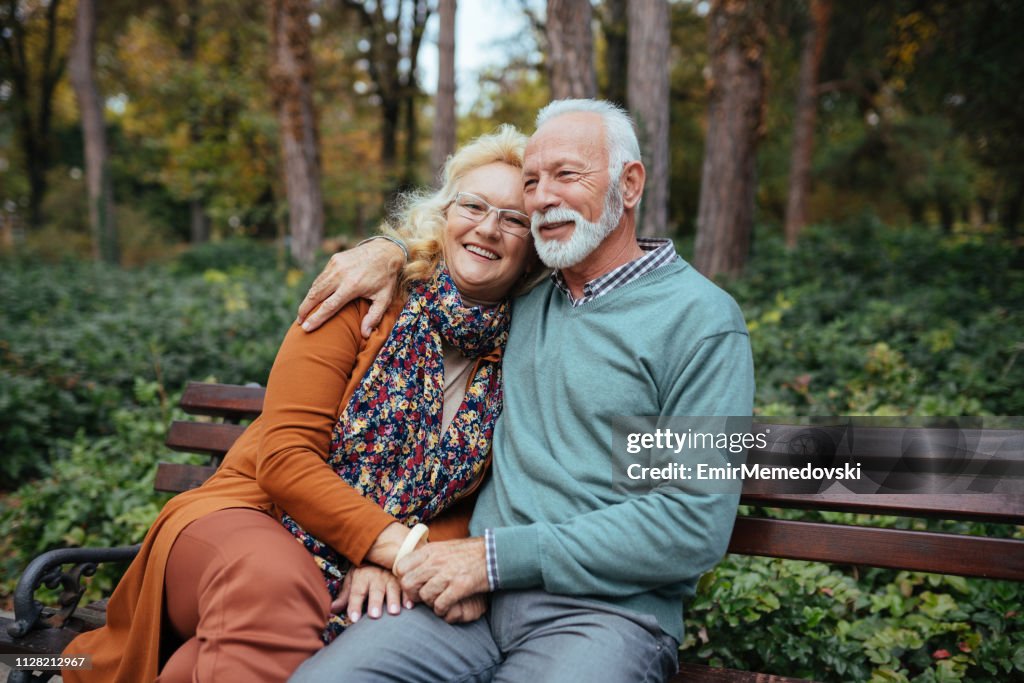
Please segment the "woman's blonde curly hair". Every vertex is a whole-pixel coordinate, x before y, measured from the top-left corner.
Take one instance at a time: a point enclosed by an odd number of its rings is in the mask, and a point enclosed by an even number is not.
[[[446,160],[442,176],[443,186],[437,191],[422,190],[406,193],[399,198],[397,208],[392,218],[380,228],[382,233],[401,239],[409,250],[409,260],[402,272],[401,285],[406,290],[410,283],[429,278],[437,267],[443,255],[444,233],[447,226],[446,208],[454,201],[459,183],[469,172],[486,165],[499,162],[522,169],[527,137],[511,125],[503,124],[493,133],[482,135],[467,144]],[[537,277],[524,282],[511,294],[518,294],[528,290],[541,279]],[[530,270],[536,272],[539,262],[534,254]],[[529,234],[526,239],[533,240]]]

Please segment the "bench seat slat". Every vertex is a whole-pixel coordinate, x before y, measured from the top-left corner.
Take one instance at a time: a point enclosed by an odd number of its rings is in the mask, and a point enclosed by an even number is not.
[[[673,678],[669,679],[669,683],[808,683],[807,679],[801,679],[732,669],[716,668],[696,664],[681,662],[679,666],[679,671]]]
[[[71,640],[79,634],[79,630],[68,628],[44,628],[30,631],[24,638],[15,639],[8,634],[8,626],[14,623],[15,620],[0,616],[0,653],[20,655],[34,655],[47,654],[51,655],[62,652]]]
[[[166,445],[173,450],[178,451],[200,453],[222,456],[228,451],[238,437],[245,431],[245,427],[240,425],[217,423],[203,423],[176,421],[171,424],[165,441]]]
[[[243,386],[208,383],[190,382],[187,386],[179,404],[187,414],[203,415],[233,419],[253,419],[261,413],[266,389],[259,386]]]
[[[886,568],[1024,581],[1024,541],[929,532],[859,527],[823,523],[740,517],[736,521],[728,552],[844,564],[868,565]]]

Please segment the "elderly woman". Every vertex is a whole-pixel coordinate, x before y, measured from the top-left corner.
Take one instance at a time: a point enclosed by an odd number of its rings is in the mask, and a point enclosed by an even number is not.
[[[399,609],[399,590],[389,571],[398,557],[416,546],[427,522],[432,540],[465,536],[473,495],[486,471],[495,419],[501,410],[501,355],[509,323],[509,296],[525,288],[537,263],[523,206],[521,169],[525,138],[508,126],[469,144],[447,161],[441,191],[408,197],[397,227],[410,246],[410,259],[404,274],[406,296],[389,309],[382,324],[368,340],[361,337],[359,324],[369,304],[356,301],[312,335],[292,326],[283,343],[269,377],[263,413],[237,441],[214,476],[199,488],[177,496],[165,506],[109,603],[106,627],[77,637],[66,651],[93,655],[93,670],[64,672],[65,681],[265,681],[280,681],[345,627],[347,620],[333,613],[348,607],[349,618],[358,618],[366,592],[370,616]],[[454,618],[477,619],[485,608],[482,601],[463,604]]]

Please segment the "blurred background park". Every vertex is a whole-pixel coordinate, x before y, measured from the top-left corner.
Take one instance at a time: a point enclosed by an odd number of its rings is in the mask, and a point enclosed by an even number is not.
[[[624,104],[638,121],[648,173],[641,232],[673,237],[682,255],[736,296],[748,320],[757,371],[756,411],[762,415],[1024,415],[1024,89],[1024,1],[778,0],[549,0],[264,0],[2,0],[0,19],[0,602],[34,553],[62,545],[114,545],[138,542],[165,499],[151,492],[156,461],[174,459],[161,444],[185,381],[265,382],[275,351],[313,275],[331,252],[373,233],[398,192],[434,181],[441,162],[457,143],[510,121],[530,133],[536,110],[553,97],[604,97]],[[1024,589],[1010,583],[731,556],[706,577],[687,617],[687,659],[834,681],[1024,681]],[[101,568],[89,590],[97,596],[113,588],[119,569]],[[878,517],[877,525],[936,529],[931,520]],[[984,525],[987,534],[1022,537],[1022,528]],[[833,522],[841,513],[814,513]]]

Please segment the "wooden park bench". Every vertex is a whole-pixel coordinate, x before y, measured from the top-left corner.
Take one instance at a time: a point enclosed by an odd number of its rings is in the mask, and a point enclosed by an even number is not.
[[[737,519],[729,548],[732,553],[927,572],[1024,581],[1024,540],[742,516]],[[34,560],[24,572],[15,591],[15,619],[0,619],[0,654],[59,654],[76,634],[104,623],[104,603],[78,606],[83,590],[82,578],[93,574],[99,561],[131,561],[139,546],[108,549],[73,548],[48,551]],[[244,429],[239,423],[261,413],[264,391],[261,387],[190,383],[181,400],[181,407],[189,414],[203,416],[205,421],[172,423],[165,443],[172,449],[209,455],[209,466],[161,463],[156,476],[155,489],[175,493],[197,487],[214,472],[218,463]],[[855,495],[783,494],[767,492],[745,484],[742,504],[764,507],[793,508],[1016,524],[1024,524],[1024,496],[1001,494],[969,495]],[[798,683],[794,678],[683,663],[674,683]],[[34,598],[35,591],[42,585],[63,589],[58,608],[45,608]],[[45,681],[53,674],[12,671],[8,682]],[[1024,439],[1024,432],[985,430],[981,438]]]

